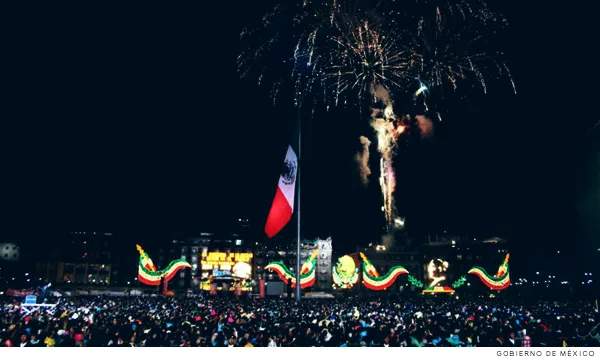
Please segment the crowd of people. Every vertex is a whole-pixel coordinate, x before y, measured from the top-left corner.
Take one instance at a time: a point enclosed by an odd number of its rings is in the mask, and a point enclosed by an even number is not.
[[[289,299],[269,298],[265,299],[237,298],[219,296],[209,297],[168,298],[157,296],[134,296],[130,297],[73,297],[57,299],[56,307],[27,313],[22,310],[19,301],[7,298],[2,299],[0,313],[0,346],[206,346],[213,347],[236,346],[450,346],[598,346],[597,325],[600,321],[600,313],[592,301],[510,303],[496,299],[460,300],[448,298],[430,299],[404,299],[397,297],[366,297],[348,296],[331,299],[305,299],[298,305]]]

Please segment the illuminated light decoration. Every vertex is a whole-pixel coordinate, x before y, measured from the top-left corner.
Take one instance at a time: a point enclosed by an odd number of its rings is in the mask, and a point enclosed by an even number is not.
[[[135,246],[140,255],[138,265],[138,273],[137,278],[139,282],[146,285],[155,286],[160,285],[162,279],[168,282],[175,276],[177,272],[186,268],[191,268],[191,265],[187,262],[181,259],[173,260],[162,270],[158,270],[148,255],[139,244]]]
[[[359,269],[356,264],[353,258],[348,255],[346,255],[339,258],[336,264],[332,270],[333,288],[348,289],[354,287],[358,283],[359,277]]]
[[[151,272],[155,272],[158,270],[151,259],[148,255],[139,244],[136,244],[136,249],[139,253],[140,255],[139,262],[139,266],[140,266],[147,270]]]
[[[204,249],[198,254],[200,273],[200,282],[194,282],[194,286],[198,285],[201,290],[210,292],[214,283],[218,291],[236,291],[237,286],[241,286],[241,291],[248,291],[252,290],[252,286],[251,282],[253,269],[251,264],[254,254],[250,252],[230,251],[211,251]],[[228,283],[233,281],[233,286],[227,287],[219,286],[224,283]],[[193,271],[197,270],[192,267]]]
[[[451,287],[445,285],[441,285],[442,282],[446,280],[445,272],[449,269],[449,263],[442,259],[434,259],[429,262],[427,267],[427,271],[428,277],[431,281],[427,287],[427,288],[422,291],[422,294],[454,294],[455,290]]]
[[[386,275],[380,276],[376,269],[366,256],[361,252],[360,255],[363,261],[363,278],[362,282],[365,287],[371,290],[377,291],[381,291],[385,290],[391,286],[396,280],[399,276],[408,274],[409,272],[404,267],[399,265],[393,267],[388,271]]]
[[[437,294],[449,294],[451,295],[455,293],[454,289],[448,286],[433,286],[435,287],[430,287],[422,291],[422,294],[430,294],[428,295]]]
[[[300,287],[304,289],[305,288],[312,287],[316,281],[316,267],[318,251],[316,249],[303,264],[301,268]],[[264,269],[275,272],[278,276],[285,284],[291,284],[292,286],[296,286],[296,278],[294,273],[281,261],[277,261],[268,264]]]
[[[510,275],[508,263],[511,254],[506,254],[505,258],[503,262],[500,266],[495,276],[492,276],[487,273],[486,270],[480,267],[474,267],[468,271],[468,275],[469,274],[479,277],[483,284],[489,288],[489,289],[498,291],[503,290],[509,287],[511,283],[510,280]]]
[[[316,263],[318,254],[318,250],[314,250],[308,258],[302,265],[301,270],[301,275],[304,275],[314,271],[316,267]]]
[[[378,291],[386,290],[388,288],[394,283],[399,276],[404,275],[409,273],[403,266],[398,265],[391,268],[386,275],[378,277],[371,277],[367,272],[363,271],[363,283],[365,287],[371,290]]]
[[[373,277],[377,277],[380,276],[380,275],[374,266],[368,259],[364,253],[360,252],[360,256],[363,261],[363,272],[369,273],[368,274]]]
[[[418,288],[423,288],[424,286],[423,282],[419,280],[415,277],[414,276],[409,274],[408,276],[408,280],[411,285]]]
[[[217,291],[236,291],[239,285],[241,291],[252,291],[252,286],[251,282],[253,270],[251,263],[254,256],[253,252],[237,251],[210,251],[205,248],[198,254],[200,273],[201,277],[200,282],[194,283],[194,286],[199,285],[200,290],[210,292],[214,284]],[[223,288],[222,284],[231,282],[233,280],[233,286]],[[195,271],[194,266],[191,270]]]
[[[251,277],[252,272],[252,268],[250,264],[245,262],[238,262],[233,266],[232,271],[232,275],[237,278],[246,279],[250,279]]]
[[[281,280],[282,281],[287,284],[292,278],[293,280],[294,276],[287,266],[280,261],[275,261],[277,262],[272,262],[265,266],[265,270],[268,270],[276,273]]]
[[[461,276],[460,278],[453,282],[452,287],[456,289],[464,285],[466,281],[466,277],[465,276]]]

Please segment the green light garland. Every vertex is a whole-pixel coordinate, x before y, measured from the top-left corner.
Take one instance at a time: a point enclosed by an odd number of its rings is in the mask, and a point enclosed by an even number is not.
[[[466,277],[465,276],[461,276],[460,278],[453,282],[452,287],[454,288],[458,288],[464,285],[466,281]]]
[[[418,288],[423,288],[424,286],[423,282],[422,282],[416,278],[412,275],[408,275],[408,280],[411,285]]]

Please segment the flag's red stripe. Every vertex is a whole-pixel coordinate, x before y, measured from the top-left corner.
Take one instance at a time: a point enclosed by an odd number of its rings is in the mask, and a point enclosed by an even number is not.
[[[277,187],[276,193],[273,202],[272,206],[268,215],[267,220],[265,226],[265,231],[266,235],[270,238],[274,237],[291,219],[293,210],[279,187]]]
[[[142,283],[146,285],[151,285],[149,286],[158,285],[160,284],[160,280],[150,280],[145,278],[138,274],[138,280]]]

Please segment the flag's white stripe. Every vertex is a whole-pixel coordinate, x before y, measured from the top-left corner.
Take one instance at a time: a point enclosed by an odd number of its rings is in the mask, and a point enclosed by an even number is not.
[[[294,170],[293,175],[293,181],[286,181],[282,175],[279,180],[278,186],[284,195],[293,212],[294,206],[294,196],[296,177],[298,165],[297,155],[295,153],[292,147],[293,146],[289,146],[286,154],[285,161],[293,165]]]

